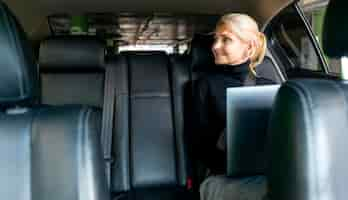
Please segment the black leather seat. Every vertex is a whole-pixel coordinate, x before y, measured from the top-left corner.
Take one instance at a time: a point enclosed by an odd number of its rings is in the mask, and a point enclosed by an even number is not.
[[[171,66],[169,57],[163,52],[127,52],[109,59],[107,64],[114,64],[118,72],[116,95],[115,122],[115,129],[113,143],[113,152],[115,159],[112,169],[112,190],[115,196],[120,199],[191,199],[190,193],[187,188],[190,184],[190,173],[185,141],[182,105],[182,84],[189,78],[184,69],[175,69]]]
[[[348,128],[348,86],[346,81],[327,80],[323,79],[300,79],[288,82],[282,86],[277,97],[271,122],[270,136],[270,161],[268,173],[269,179],[269,200],[276,200],[281,199],[316,200],[332,199],[339,200],[347,199],[347,193],[346,184],[348,176],[347,148],[348,144],[347,132]],[[346,6],[346,1],[330,1],[327,9],[323,37],[324,49],[328,55],[339,58],[348,54],[347,43],[348,26],[345,22]]]
[[[76,104],[92,106],[103,108],[104,76],[104,58],[105,46],[104,42],[94,37],[88,36],[61,36],[47,39],[41,42],[39,60],[39,66],[42,92],[41,93],[41,103],[49,105],[53,105]]]
[[[269,199],[273,200],[278,199],[288,200],[293,199],[303,200],[326,199],[347,199],[347,194],[345,184],[348,177],[347,147],[348,113],[348,85],[344,82],[330,80],[310,79],[289,81],[281,87],[277,96],[273,114],[272,113],[271,127],[269,135],[270,143],[270,160],[268,173],[269,185]]]
[[[0,193],[2,199],[12,199],[17,200],[28,199],[45,200],[49,199],[54,200],[68,199],[73,200],[101,200],[110,199],[107,190],[99,137],[100,127],[100,113],[94,109],[78,106],[55,107],[41,106],[37,103],[39,99],[39,84],[37,67],[34,61],[24,32],[8,8],[1,1],[0,6],[0,38],[1,42],[0,49],[0,106],[1,110],[0,115],[0,172],[1,182]]]

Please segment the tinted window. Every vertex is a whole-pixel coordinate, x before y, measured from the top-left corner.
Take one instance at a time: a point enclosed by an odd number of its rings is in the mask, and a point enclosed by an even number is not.
[[[273,54],[286,72],[298,69],[302,69],[308,71],[325,72],[323,64],[307,30],[304,22],[296,10],[295,6],[289,6],[276,16],[270,23],[267,27],[265,32],[269,39],[269,47]]]
[[[310,2],[306,1],[302,1],[300,5],[304,12],[307,19],[313,30],[317,40],[318,40],[320,47],[322,47],[322,36],[324,20],[326,12],[326,10],[328,2],[327,0],[315,0]],[[344,62],[340,59],[330,58],[329,57],[325,55],[325,58],[329,66],[328,67],[329,72],[335,74],[340,74],[341,72],[341,66]]]

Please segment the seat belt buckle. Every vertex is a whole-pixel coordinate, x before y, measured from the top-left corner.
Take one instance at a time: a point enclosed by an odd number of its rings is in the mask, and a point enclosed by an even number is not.
[[[186,186],[187,190],[189,190],[193,189],[193,182],[192,178],[188,177],[186,181]]]

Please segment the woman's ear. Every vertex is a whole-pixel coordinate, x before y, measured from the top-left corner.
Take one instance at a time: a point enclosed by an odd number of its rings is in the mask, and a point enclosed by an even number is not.
[[[243,58],[242,56],[241,60],[246,61],[250,59],[252,54],[252,49],[250,44],[247,45],[242,48],[244,48],[243,53]]]
[[[249,60],[252,56],[253,52],[253,47],[251,42],[250,42],[247,47],[246,52],[246,54]]]
[[[255,41],[251,41],[248,46],[248,51],[247,49],[248,52],[248,56],[250,60],[254,55],[256,52],[256,45]]]

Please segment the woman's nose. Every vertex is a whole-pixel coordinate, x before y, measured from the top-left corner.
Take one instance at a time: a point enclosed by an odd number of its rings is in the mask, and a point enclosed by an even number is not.
[[[219,41],[215,41],[213,44],[212,48],[214,51],[219,49],[220,47],[221,49],[221,43]]]

